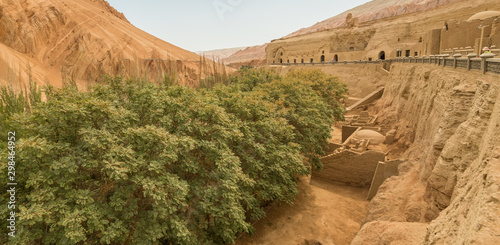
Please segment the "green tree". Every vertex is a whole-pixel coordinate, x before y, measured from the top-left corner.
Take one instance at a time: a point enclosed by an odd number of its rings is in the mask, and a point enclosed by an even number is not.
[[[344,120],[345,109],[341,103],[342,100],[347,98],[346,96],[348,92],[347,86],[345,83],[341,83],[338,78],[327,74],[318,69],[314,70],[298,69],[300,70],[293,70],[286,74],[285,79],[296,79],[303,82],[309,83],[313,90],[315,90],[330,106],[334,111],[334,116],[336,120]]]
[[[241,232],[252,232],[251,222],[265,216],[263,208],[276,200],[291,204],[297,191],[296,178],[309,173],[307,161],[317,168],[322,168],[317,158],[330,135],[331,125],[337,116],[330,95],[322,92],[334,83],[327,79],[323,82],[304,81],[299,77],[284,78],[269,70],[242,69],[239,75],[211,88],[195,90],[166,83],[158,85],[115,77],[106,79],[106,83],[92,87],[89,92],[80,92],[73,83],[60,89],[46,88],[46,102],[40,103],[41,96],[33,97],[32,101],[39,101],[26,109],[16,109],[19,103],[2,103],[1,110],[14,110],[3,120],[22,134],[16,149],[18,188],[23,191],[18,196],[19,218],[17,226],[19,236],[9,241],[13,244],[231,244]],[[0,171],[5,172],[7,165],[4,158],[0,163]],[[4,192],[0,197],[4,204],[8,197]],[[337,96],[343,96],[340,84],[339,92]],[[3,233],[1,240],[8,239]]]

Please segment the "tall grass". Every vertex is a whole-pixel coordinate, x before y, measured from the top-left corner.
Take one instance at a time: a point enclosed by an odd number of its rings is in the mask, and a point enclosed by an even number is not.
[[[129,79],[153,82],[157,83],[162,82],[166,79],[171,83],[177,85],[186,86],[194,88],[211,86],[215,83],[220,83],[226,80],[228,76],[225,65],[221,61],[217,62],[212,59],[208,59],[201,55],[199,61],[173,60],[169,55],[167,59],[153,58],[140,58],[134,55],[133,59],[124,59],[120,58],[114,75],[119,75]],[[197,68],[197,72],[193,71]]]
[[[201,55],[197,65],[198,69],[197,79],[188,81],[180,76],[188,76],[184,73],[191,71],[186,67],[187,63],[194,61],[188,61],[172,60],[170,56],[166,59],[141,59],[134,55],[133,59],[125,59],[119,58],[118,64],[114,67],[115,75],[119,75],[126,79],[134,80],[140,82],[152,82],[159,84],[166,85],[167,87],[177,85],[188,86],[194,88],[209,88],[218,83],[228,83],[229,77],[222,62],[216,62]],[[30,113],[34,104],[42,101],[44,96],[43,90],[49,91],[54,88],[48,86],[41,88],[35,80],[31,65],[28,63],[24,69],[19,68],[17,71],[11,68],[12,66],[7,66],[7,85],[0,86],[0,126],[3,132],[8,126],[7,124],[12,116],[17,113]],[[74,74],[62,65],[60,71],[63,86],[73,86],[77,87],[77,79]],[[105,75],[103,74],[102,79],[95,81],[98,83],[105,80]],[[23,78],[22,73],[25,73],[27,78]],[[85,83],[92,83],[90,80]],[[83,87],[84,90],[89,87]]]
[[[169,59],[139,59],[136,55],[133,59],[120,59],[119,64],[115,67],[116,75],[120,75],[127,79],[131,79],[137,81],[152,82],[169,86],[178,85],[188,86],[194,88],[209,88],[218,83],[227,83],[229,74],[228,76],[223,62],[216,62],[201,55],[198,64],[198,69],[197,80],[187,81],[180,79],[181,75],[189,70],[185,67],[184,63],[193,61],[182,61]],[[19,68],[17,71],[11,68],[13,66],[7,66],[7,85],[0,86],[0,119],[3,123],[14,114],[24,112],[30,112],[33,104],[42,101],[42,89],[35,81],[31,65],[28,63],[24,69]],[[63,86],[76,86],[77,79],[72,72],[61,66],[60,72]],[[27,81],[23,78],[22,73],[26,73]]]
[[[7,67],[7,74],[8,84],[0,87],[0,131],[2,135],[0,138],[0,142],[5,142],[8,138],[3,136],[10,131],[15,131],[15,126],[12,121],[12,117],[16,114],[21,113],[30,113],[34,105],[42,101],[42,90],[40,86],[38,86],[32,75],[31,66],[28,64],[25,72],[27,73],[28,77],[27,83],[22,80],[21,69],[19,71],[17,75],[10,67]]]

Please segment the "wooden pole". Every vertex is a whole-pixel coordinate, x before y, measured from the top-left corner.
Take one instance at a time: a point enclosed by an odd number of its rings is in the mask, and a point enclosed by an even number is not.
[[[486,26],[481,25],[481,36],[480,41],[478,54],[480,55],[482,52],[482,50],[483,46],[482,48],[483,43],[484,29]]]

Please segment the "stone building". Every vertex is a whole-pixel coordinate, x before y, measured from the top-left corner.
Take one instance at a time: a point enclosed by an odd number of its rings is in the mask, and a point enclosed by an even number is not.
[[[445,22],[443,27],[438,30],[433,30],[433,32],[440,32],[439,49],[441,54],[451,54],[460,53],[464,55],[471,53],[480,53],[482,48],[486,46],[495,49],[500,46],[500,11],[486,11],[475,14],[465,21],[450,20]],[[481,33],[483,32],[483,39],[481,45]],[[496,49],[492,52],[499,52]]]

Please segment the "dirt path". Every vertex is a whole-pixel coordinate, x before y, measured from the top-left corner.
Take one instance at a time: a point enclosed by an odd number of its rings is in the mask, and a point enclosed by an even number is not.
[[[239,239],[236,243],[238,245],[277,244],[275,245],[319,244],[311,241],[316,241],[324,245],[334,244],[337,245],[349,244],[359,229],[360,223],[366,214],[368,203],[366,199],[368,189],[363,189],[345,186],[340,186],[316,180],[312,180],[309,186],[304,180],[299,186],[300,192],[297,197],[294,206],[290,206],[283,204],[277,204],[269,210],[266,217],[255,224],[256,232],[253,236],[245,235]],[[306,240],[310,241],[308,244]]]

